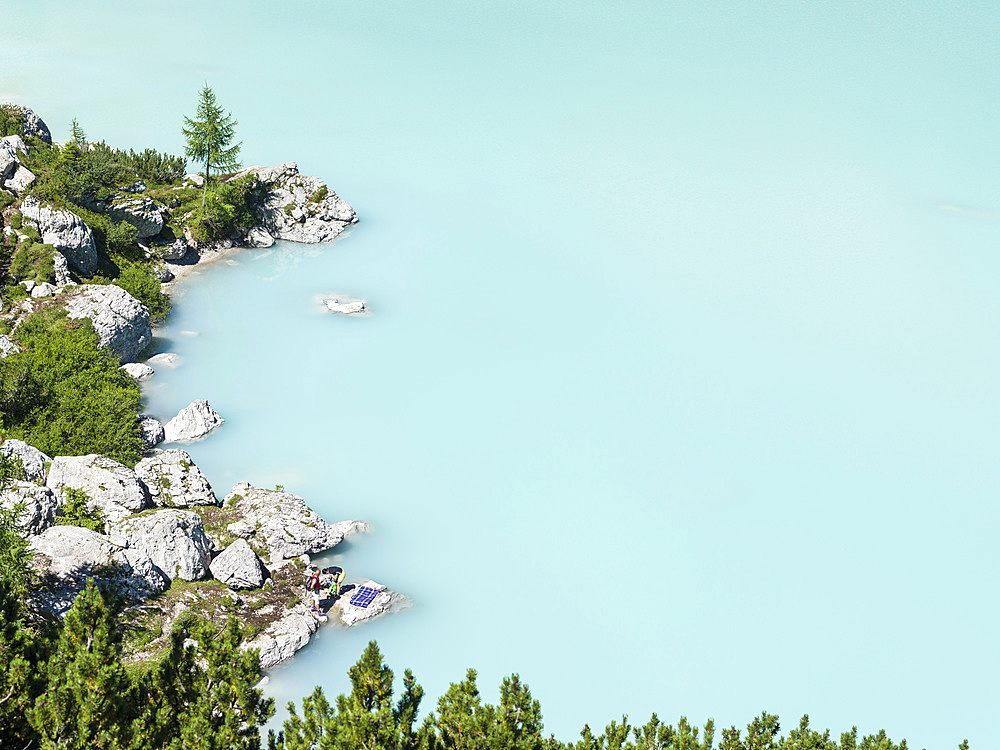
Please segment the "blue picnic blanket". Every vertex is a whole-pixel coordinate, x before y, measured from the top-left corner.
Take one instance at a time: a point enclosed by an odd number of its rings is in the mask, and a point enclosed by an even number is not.
[[[378,590],[370,587],[362,586],[357,591],[350,600],[350,604],[365,608],[371,603],[379,592]]]

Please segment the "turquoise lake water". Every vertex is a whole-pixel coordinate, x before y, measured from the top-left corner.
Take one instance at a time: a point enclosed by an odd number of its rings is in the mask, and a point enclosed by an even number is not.
[[[91,137],[124,147],[183,151],[180,127],[206,80],[238,120],[245,165],[297,161],[354,205],[362,221],[334,245],[246,250],[185,282],[159,344],[185,358],[178,370],[159,372],[147,393],[149,411],[164,418],[204,396],[228,422],[189,450],[222,496],[239,480],[296,491],[330,519],[365,518],[375,530],[336,550],[350,577],[369,576],[415,598],[414,609],[345,633],[327,627],[302,654],[273,672],[268,689],[281,705],[321,684],[332,696],[350,687],[345,672],[374,637],[398,675],[409,665],[428,692],[425,709],[471,665],[491,702],[502,677],[516,670],[542,704],[547,728],[563,740],[622,715],[743,725],[762,710],[779,713],[787,730],[807,711],[815,726],[905,735],[913,747],[995,746],[1000,740],[996,585],[998,507],[1000,142],[997,138],[1000,8],[991,3],[397,2],[194,3],[40,2],[8,9],[0,54],[0,98],[32,105],[62,140],[75,116]],[[323,313],[317,297],[332,291],[365,297],[372,315],[347,319]]]

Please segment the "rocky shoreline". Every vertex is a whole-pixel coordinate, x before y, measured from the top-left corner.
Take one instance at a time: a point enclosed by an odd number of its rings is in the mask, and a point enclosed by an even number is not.
[[[0,494],[0,506],[21,508],[19,529],[27,539],[41,584],[32,595],[33,606],[56,617],[64,615],[90,576],[116,588],[130,602],[121,619],[134,662],[153,659],[165,648],[174,623],[192,613],[211,619],[236,614],[252,637],[243,645],[260,650],[262,670],[278,664],[304,646],[327,618],[316,615],[306,602],[305,574],[311,555],[332,549],[345,538],[370,530],[363,520],[328,523],[295,494],[238,483],[221,501],[189,454],[180,448],[158,449],[156,445],[202,439],[225,420],[202,398],[165,423],[143,415],[140,424],[147,453],[133,468],[99,455],[50,457],[19,440],[0,443],[0,452],[21,462],[25,474]],[[115,284],[81,283],[97,266],[94,236],[87,224],[69,210],[46,206],[26,193],[35,179],[18,158],[27,148],[18,135],[0,139],[0,187],[19,199],[12,208],[23,215],[23,228],[4,227],[19,243],[31,227],[54,251],[55,283],[24,283],[29,296],[15,303],[4,317],[13,329],[40,309],[60,307],[72,318],[90,319],[103,347],[113,351],[130,377],[149,378],[160,366],[172,366],[169,353],[145,351],[153,339],[148,308]],[[224,179],[250,179],[260,196],[257,225],[215,243],[200,242],[188,232],[181,239],[165,231],[171,213],[168,190],[149,191],[140,183],[92,208],[136,226],[141,250],[158,262],[164,291],[192,269],[243,247],[268,247],[277,240],[311,243],[332,241],[358,219],[353,209],[316,177],[301,175],[293,161],[274,167],[250,167]],[[369,579],[344,584],[341,595],[327,602],[329,618],[345,628],[409,605],[411,600]],[[65,509],[82,501],[85,511],[101,521],[98,529],[59,523]],[[364,585],[377,592],[368,606],[351,604],[351,590]],[[28,109],[32,134],[52,141],[44,122]],[[17,353],[20,347],[9,336],[0,336],[0,358]],[[197,186],[201,176],[189,174],[177,191]]]

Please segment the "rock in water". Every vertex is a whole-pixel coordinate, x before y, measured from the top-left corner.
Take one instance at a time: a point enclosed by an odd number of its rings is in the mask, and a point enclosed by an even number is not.
[[[52,461],[45,484],[61,497],[67,487],[84,491],[89,497],[85,507],[99,512],[110,522],[115,522],[148,507],[149,502],[145,487],[132,469],[101,455],[91,455],[75,457],[55,457]]]
[[[49,488],[26,481],[13,481],[4,490],[0,491],[0,507],[11,510],[19,503],[23,506],[17,522],[18,529],[25,536],[38,535],[53,524],[60,503]]]
[[[359,583],[357,587],[368,587],[378,592],[366,608],[354,605],[349,602],[358,588],[346,592],[339,598],[331,609],[345,626],[349,627],[367,620],[412,606],[412,600],[404,595],[389,590],[383,585],[371,580],[366,580]]]
[[[100,345],[112,349],[123,363],[131,363],[152,339],[149,310],[126,291],[115,285],[80,285],[69,292],[66,307],[68,316],[73,319],[86,318],[91,319],[100,341]]]
[[[137,380],[141,380],[154,374],[153,368],[145,364],[133,362],[122,365],[120,369],[124,371],[133,378]]]
[[[41,451],[20,440],[14,439],[9,439],[0,444],[0,454],[9,457],[16,457],[20,458],[27,480],[33,482],[44,482],[47,471],[47,464],[51,463],[52,459]]]
[[[71,265],[79,272],[88,276],[96,269],[98,261],[96,246],[92,232],[81,219],[70,211],[41,205],[36,198],[29,196],[23,202],[20,209],[25,221],[36,228],[42,236],[42,241],[52,245],[65,256]]]
[[[110,529],[110,539],[122,546],[146,553],[165,576],[171,580],[178,578],[189,581],[201,579],[207,574],[211,555],[211,544],[205,533],[202,518],[192,511],[169,509],[162,509],[124,519],[112,525]]]
[[[140,415],[139,425],[141,438],[146,449],[152,449],[157,445],[164,441],[164,429],[162,424],[152,416]]]
[[[155,505],[163,507],[183,507],[217,505],[217,499],[208,481],[200,469],[196,466],[187,452],[181,449],[169,449],[157,455],[142,459],[135,467],[136,474],[144,482]]]
[[[368,525],[360,521],[346,521],[331,525],[307,506],[303,498],[283,491],[256,488],[245,482],[236,485],[223,502],[224,510],[238,517],[243,523],[238,527],[255,549],[266,550],[272,562],[293,558],[306,553],[316,553],[333,547],[350,534],[368,529]],[[231,531],[238,521],[230,525]]]
[[[248,543],[242,539],[238,539],[231,544],[211,562],[210,567],[211,572],[214,577],[232,589],[248,589],[259,588],[265,579],[266,575],[262,564]]]
[[[193,441],[205,436],[214,429],[224,423],[224,419],[212,409],[207,400],[200,399],[181,410],[178,414],[164,425],[165,437],[165,442]]]
[[[326,298],[323,301],[328,310],[335,313],[348,314],[358,314],[366,311],[366,305],[365,300],[342,296]]]
[[[157,367],[165,367],[173,369],[177,367],[181,364],[182,358],[177,354],[168,352],[164,352],[149,357],[146,361],[149,365]]]

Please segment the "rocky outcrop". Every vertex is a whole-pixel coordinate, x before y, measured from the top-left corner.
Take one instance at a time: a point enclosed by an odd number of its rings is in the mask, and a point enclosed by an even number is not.
[[[147,553],[137,549],[127,548],[114,552],[111,559],[112,564],[120,568],[110,577],[116,581],[120,590],[126,595],[133,598],[143,599],[151,595],[162,591],[169,587],[170,581],[153,561]]]
[[[356,588],[345,592],[334,604],[330,612],[336,616],[344,626],[349,627],[385,614],[398,611],[412,606],[412,600],[401,594],[389,590],[383,585],[371,580],[364,580],[357,584]],[[371,588],[379,592],[366,607],[357,606],[350,603],[352,596],[361,587]]]
[[[44,572],[61,577],[74,573],[81,572],[93,574],[96,569],[109,565],[113,555],[121,549],[120,545],[113,544],[108,537],[88,529],[76,526],[53,526],[29,541],[29,548],[32,552],[43,554],[49,558],[49,562],[35,566]]]
[[[323,303],[328,310],[335,313],[346,314],[358,314],[366,312],[366,305],[365,300],[342,296],[323,298]]]
[[[0,138],[0,188],[4,188],[18,196],[23,196],[28,187],[34,182],[36,176],[21,163],[18,153],[27,153],[28,149],[23,140],[20,136],[14,135]]]
[[[143,363],[132,362],[122,365],[120,369],[124,371],[130,376],[136,380],[141,380],[154,374],[153,368]]]
[[[161,507],[180,507],[218,505],[218,501],[207,479],[185,450],[177,449],[170,449],[156,455],[142,459],[135,467],[136,474],[144,483],[154,504]]]
[[[96,510],[109,522],[114,523],[148,507],[149,502],[145,487],[132,470],[117,462],[102,456],[93,454],[79,457],[55,457],[52,461],[45,484],[61,497],[67,487],[84,491],[89,498],[85,506],[90,510]]]
[[[137,239],[144,239],[158,235],[164,227],[165,221],[164,215],[165,207],[148,198],[130,196],[126,198],[119,198],[112,202],[108,209],[108,215],[116,221],[124,221],[137,228]]]
[[[174,242],[157,248],[157,254],[162,260],[175,262],[184,258],[188,252],[189,246],[184,239],[176,239]]]
[[[55,252],[53,256],[53,262],[55,285],[57,287],[62,287],[73,284],[70,274],[68,262],[65,256],[59,252]]]
[[[26,481],[12,481],[9,486],[0,492],[0,507],[10,510],[21,503],[22,509],[17,521],[17,526],[22,536],[33,536],[39,534],[52,525],[59,510],[59,501],[49,488]]]
[[[300,603],[285,611],[279,619],[271,624],[258,636],[242,645],[242,649],[258,649],[260,653],[260,664],[262,669],[267,669],[289,658],[298,650],[307,644],[311,636],[319,628],[319,621],[306,603]]]
[[[2,104],[0,106],[10,114],[18,118],[21,122],[21,132],[24,138],[36,137],[48,144],[52,146],[52,139],[49,129],[42,119],[31,109],[22,105],[12,104]]]
[[[80,285],[67,294],[68,300],[65,306],[69,317],[74,319],[87,318],[91,320],[100,340],[100,345],[111,349],[123,363],[132,362],[152,339],[149,310],[122,288],[112,285]]]
[[[211,562],[210,568],[212,576],[232,589],[252,589],[259,588],[263,583],[266,577],[266,572],[261,562],[248,543],[241,538],[233,542]]]
[[[47,464],[51,463],[52,459],[41,451],[20,440],[14,439],[9,439],[0,444],[0,454],[9,457],[16,457],[20,459],[27,480],[31,482],[44,482],[47,472]]]
[[[200,399],[181,410],[178,414],[164,425],[165,442],[193,441],[202,438],[225,421],[209,404],[207,400]]]
[[[308,506],[301,497],[282,491],[256,488],[245,482],[236,484],[224,501],[223,508],[244,524],[230,524],[229,530],[247,540],[253,548],[268,556],[272,562],[293,558],[306,553],[316,553],[333,547],[350,534],[368,529],[368,525],[360,521],[346,521],[330,525]]]
[[[178,578],[189,581],[201,579],[207,574],[211,555],[211,544],[205,533],[202,518],[192,511],[169,509],[160,509],[125,519],[111,525],[109,534],[112,541],[124,547],[142,552],[149,556],[158,569],[171,580]]]
[[[98,259],[95,241],[92,232],[80,218],[68,210],[52,208],[41,204],[35,198],[28,196],[23,201],[20,209],[25,221],[36,228],[41,235],[44,243],[51,244],[54,248],[65,256],[71,266],[81,274],[89,275],[96,270]]]
[[[158,420],[152,417],[140,415],[139,424],[140,434],[144,447],[148,450],[163,442],[165,433],[163,426]]]
[[[6,358],[6,357],[21,351],[21,347],[6,335],[0,335],[0,359]]]
[[[341,234],[346,226],[357,222],[357,217],[352,207],[333,192],[319,178],[300,174],[294,161],[270,167],[255,166],[237,173],[234,177],[253,175],[269,187],[266,200],[261,209],[263,220],[262,226],[272,238],[307,243],[327,242]],[[260,241],[260,233],[250,232],[256,241]]]

